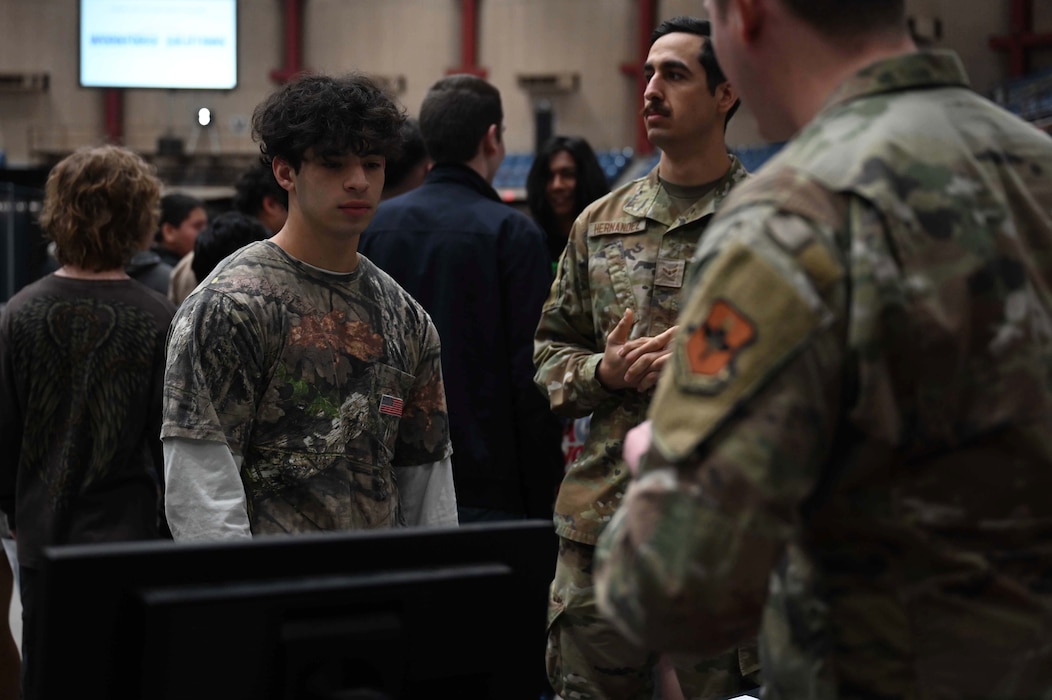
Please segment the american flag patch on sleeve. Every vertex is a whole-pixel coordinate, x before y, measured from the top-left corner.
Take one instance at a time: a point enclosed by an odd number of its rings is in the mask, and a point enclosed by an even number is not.
[[[403,403],[402,399],[385,394],[381,396],[380,407],[380,413],[401,417],[403,412]]]

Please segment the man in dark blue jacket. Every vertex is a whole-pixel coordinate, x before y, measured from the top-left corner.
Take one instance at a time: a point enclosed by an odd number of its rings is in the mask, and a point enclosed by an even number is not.
[[[360,242],[358,250],[397,280],[431,315],[439,331],[453,450],[452,460],[460,522],[530,517],[550,518],[562,472],[561,425],[532,381],[533,336],[552,280],[543,233],[530,218],[501,201],[491,183],[505,155],[500,92],[486,80],[470,75],[454,75],[436,82],[425,97],[419,115],[420,129],[434,165],[421,187],[382,203]]]

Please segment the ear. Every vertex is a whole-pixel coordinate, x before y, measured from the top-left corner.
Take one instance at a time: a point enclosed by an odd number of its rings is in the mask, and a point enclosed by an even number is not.
[[[295,172],[290,163],[282,158],[276,157],[272,161],[272,170],[276,180],[283,189],[290,192],[294,187],[294,181],[293,177]]]
[[[162,223],[161,228],[161,236],[162,242],[169,242],[174,240],[176,236],[177,227],[176,227],[169,223]]]
[[[492,124],[487,130],[482,141],[482,146],[483,152],[486,156],[490,156],[498,151],[500,143],[500,125]]]
[[[766,22],[767,16],[767,8],[764,0],[732,0],[728,9],[732,14],[732,26],[739,34],[740,39],[746,43],[751,43],[760,33]]]
[[[726,114],[738,100],[738,95],[733,85],[730,81],[726,81],[717,86],[715,94],[717,102],[718,109],[721,114]]]

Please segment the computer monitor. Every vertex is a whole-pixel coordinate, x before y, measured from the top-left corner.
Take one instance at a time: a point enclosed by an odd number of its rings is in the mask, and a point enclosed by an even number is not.
[[[254,699],[433,698],[437,697],[522,698],[537,700],[545,686],[543,661],[547,590],[553,574],[557,543],[550,520],[465,525],[459,528],[415,528],[350,533],[264,537],[238,542],[187,544],[160,542],[81,545],[47,549],[41,572],[39,641],[33,662],[41,698]]]

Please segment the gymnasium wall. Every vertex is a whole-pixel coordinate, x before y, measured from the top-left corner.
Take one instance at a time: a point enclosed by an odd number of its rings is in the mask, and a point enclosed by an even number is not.
[[[533,110],[538,99],[549,99],[555,114],[555,132],[585,134],[599,150],[635,145],[640,97],[636,82],[619,69],[623,63],[637,63],[637,0],[479,0],[477,60],[505,98],[508,151],[530,151],[533,146]],[[0,0],[0,73],[48,73],[47,91],[0,91],[0,148],[6,152],[7,167],[27,167],[82,145],[106,141],[104,90],[79,88],[77,78],[78,0]],[[334,74],[354,69],[382,76],[405,88],[396,95],[413,115],[430,84],[461,63],[460,0],[303,0],[303,67]],[[123,128],[125,144],[147,153],[155,152],[160,136],[174,135],[201,151],[246,155],[256,152],[247,126],[254,107],[275,85],[269,73],[284,63],[283,0],[240,0],[239,85],[229,92],[123,90]],[[934,45],[959,51],[978,90],[985,93],[1007,77],[1007,57],[988,48],[988,37],[1008,32],[1011,0],[906,0],[922,28],[940,20],[941,36]],[[577,74],[580,81],[576,91],[539,97],[518,86],[521,75]],[[733,145],[760,144],[749,104],[733,119],[727,140]],[[704,16],[701,0],[658,0],[658,19],[688,12]],[[194,115],[201,105],[214,110],[215,134],[194,134]],[[1052,29],[1052,2],[1034,2],[1034,28],[1040,32]],[[1052,64],[1047,51],[1033,52],[1034,67]]]

